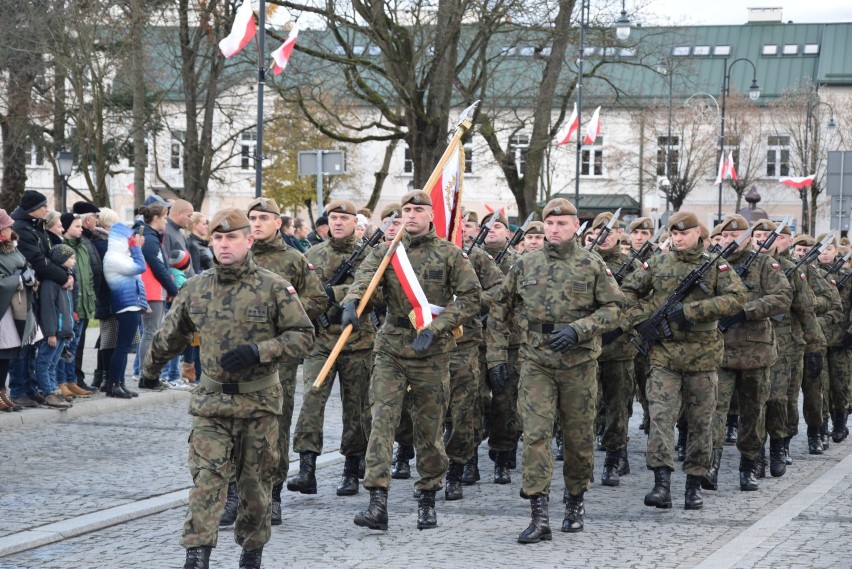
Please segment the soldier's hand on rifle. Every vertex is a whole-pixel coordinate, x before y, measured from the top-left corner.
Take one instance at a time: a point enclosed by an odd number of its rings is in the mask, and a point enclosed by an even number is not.
[[[682,329],[688,322],[684,312],[683,303],[679,302],[672,306],[672,308],[666,313],[666,317],[670,324]]]
[[[804,366],[806,370],[812,378],[820,375],[823,367],[823,359],[821,354],[817,352],[813,352],[811,353],[806,353],[804,357]]]
[[[412,342],[412,347],[415,352],[424,352],[431,346],[435,339],[435,333],[431,330],[424,328]]]
[[[353,328],[353,332],[358,332],[360,329],[360,322],[357,313],[357,309],[358,301],[350,301],[345,306],[341,318],[341,327],[344,328],[348,325],[351,324]]]
[[[612,331],[604,333],[601,337],[602,341],[602,345],[605,346],[610,344],[623,334],[623,329],[620,327]]]
[[[498,394],[504,392],[508,385],[508,363],[501,363],[489,369],[487,373],[487,382],[493,393]]]
[[[220,364],[225,371],[232,372],[252,367],[260,363],[260,357],[257,345],[253,344],[243,344],[225,353],[220,360]]]
[[[741,310],[732,316],[727,317],[720,320],[719,323],[720,328],[725,330],[729,328],[746,320],[746,315],[744,310]]]
[[[852,347],[852,335],[849,331],[845,331],[843,339],[842,341],[842,345],[845,349],[846,348]]]
[[[554,332],[549,344],[552,349],[560,353],[565,353],[574,347],[579,343],[579,338],[577,332],[570,326],[566,326]]]

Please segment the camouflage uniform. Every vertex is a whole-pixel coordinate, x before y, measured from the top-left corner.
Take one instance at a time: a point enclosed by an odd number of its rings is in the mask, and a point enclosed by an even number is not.
[[[565,488],[571,496],[581,496],[589,488],[592,477],[596,391],[597,359],[601,350],[600,334],[614,330],[620,321],[620,307],[624,297],[611,273],[599,256],[580,247],[577,238],[559,244],[547,243],[542,250],[520,257],[512,268],[495,297],[488,324],[489,342],[488,368],[507,362],[512,329],[516,320],[523,336],[520,350],[521,376],[518,399],[524,434],[522,495],[530,497],[549,495],[553,466],[553,458],[550,447],[555,419],[559,418],[563,431],[564,456],[563,473]],[[563,355],[549,347],[551,333],[568,325],[576,331],[580,343]]]
[[[746,297],[746,288],[725,262],[720,260],[715,268],[704,274],[706,293],[699,287],[694,287],[683,301],[684,314],[691,326],[685,331],[672,327],[672,337],[653,344],[649,353],[650,369],[647,390],[650,418],[650,428],[646,457],[647,466],[652,469],[674,470],[673,454],[675,421],[684,402],[689,430],[686,458],[682,469],[689,475],[704,476],[709,465],[712,445],[712,421],[716,403],[717,369],[722,359],[723,345],[721,333],[717,329],[718,319],[735,314],[741,307]],[[644,270],[635,272],[624,281],[622,288],[630,304],[628,315],[634,325],[643,321],[667,299],[683,278],[710,258],[700,241],[694,249],[672,252],[650,258],[643,266]]]
[[[338,305],[333,305],[326,314],[330,323],[327,329],[319,328],[317,340],[309,357],[305,361],[304,375],[305,385],[304,398],[294,433],[294,450],[299,453],[309,452],[321,455],[323,443],[323,429],[325,405],[331,393],[335,375],[339,375],[343,414],[343,430],[339,452],[345,456],[364,456],[370,429],[368,392],[372,362],[372,351],[376,330],[367,309],[360,319],[360,331],[352,333],[326,379],[318,390],[311,387],[341,334],[340,322],[341,310]],[[340,239],[331,238],[309,249],[305,255],[314,268],[322,283],[328,282],[336,270],[353,252],[356,246],[354,234],[348,238]],[[353,279],[350,274],[342,283],[332,287],[336,302],[343,299]],[[365,253],[355,261],[356,268],[363,261]]]
[[[306,312],[311,320],[317,318],[327,307],[328,299],[314,268],[302,254],[286,244],[277,235],[267,241],[256,241],[252,248],[254,258],[258,265],[277,274],[291,283],[296,290]],[[279,363],[279,377],[283,391],[282,412],[279,419],[279,443],[280,459],[274,475],[274,484],[279,485],[286,479],[289,468],[290,431],[294,407],[297,369],[300,363],[300,358],[290,359],[284,358]]]
[[[437,237],[433,227],[426,234],[418,236],[403,235],[401,242],[429,302],[446,308],[427,328],[437,334],[434,344],[419,354],[410,345],[418,334],[407,317],[412,308],[393,269],[389,268],[381,278],[382,292],[387,308],[386,322],[377,335],[374,348],[375,356],[370,393],[372,426],[367,448],[364,487],[368,489],[388,488],[390,484],[390,470],[394,433],[399,422],[405,391],[411,388],[414,438],[417,456],[417,469],[420,475],[415,488],[426,491],[440,490],[447,467],[447,458],[442,438],[442,431],[449,397],[449,354],[456,345],[450,330],[479,313],[481,287],[471,265],[455,245]],[[389,248],[384,243],[371,253],[362,263],[349,290],[341,304],[359,301]]]
[[[313,327],[292,285],[273,273],[259,267],[250,256],[241,264],[225,267],[219,265],[188,281],[175,299],[162,327],[156,334],[143,366],[143,377],[157,377],[162,367],[190,344],[195,334],[200,333],[202,374],[200,385],[193,390],[189,407],[193,422],[189,442],[189,465],[193,481],[181,544],[187,548],[216,545],[219,521],[229,479],[236,478],[241,503],[235,528],[236,540],[246,551],[262,547],[270,538],[270,492],[273,474],[279,460],[278,419],[281,413],[283,389],[276,375],[281,359],[294,361],[308,353],[314,338]],[[256,344],[261,363],[248,369],[231,372],[223,371],[220,362],[222,354],[251,340]],[[274,382],[262,389],[239,393],[242,384],[270,379]]]
[[[824,389],[824,395],[827,391],[828,397],[823,396],[823,420],[826,421],[830,415],[837,427],[841,422],[845,428],[846,414],[849,407],[848,392],[848,384],[852,368],[852,350],[846,345],[848,334],[852,334],[852,325],[850,325],[850,311],[852,311],[852,287],[847,284],[841,289],[837,289],[837,283],[850,270],[843,268],[828,277],[831,284],[837,291],[842,304],[842,320],[831,327],[830,338],[827,334],[828,348],[827,354],[828,390]],[[821,265],[822,270],[827,271],[830,265]]]

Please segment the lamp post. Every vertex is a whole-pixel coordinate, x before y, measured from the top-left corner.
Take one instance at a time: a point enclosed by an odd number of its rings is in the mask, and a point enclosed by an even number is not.
[[[68,179],[72,173],[73,163],[73,153],[62,146],[57,152],[55,159],[56,165],[61,181],[61,206],[62,212],[67,212],[67,199]]]
[[[666,201],[666,214],[668,214],[670,207],[670,197],[669,193],[672,185],[670,178],[671,167],[670,154],[670,149],[672,141],[672,123],[673,101],[673,67],[670,59],[664,59],[657,63],[657,69],[658,73],[668,76],[668,123],[666,143],[665,148],[664,171],[664,179],[660,182],[665,193]]]
[[[720,139],[720,157],[724,154],[726,104],[727,95],[730,87],[730,73],[733,66],[739,62],[743,61],[749,63],[753,70],[753,76],[752,83],[748,91],[749,98],[753,101],[757,101],[760,96],[760,88],[756,79],[756,66],[749,58],[739,58],[735,60],[729,65],[727,63],[727,57],[724,61],[724,72],[722,88],[721,122]],[[722,194],[724,181],[720,181],[719,185],[718,206],[718,222],[721,222],[722,216]]]
[[[581,163],[582,139],[581,127],[582,121],[583,68],[585,52],[585,30],[589,26],[590,0],[581,0],[580,29],[580,37],[578,63],[577,98],[577,133],[575,171],[575,205],[579,214],[580,206],[579,194]],[[622,8],[620,16],[614,23],[617,38],[623,42],[629,37],[631,25],[625,6],[626,0],[622,0]]]
[[[803,165],[804,175],[808,176],[812,169],[812,162],[809,155],[809,135],[812,121],[815,117],[814,110],[821,105],[828,107],[832,113],[829,121],[826,126],[830,130],[836,129],[836,123],[834,118],[835,112],[832,105],[819,99],[818,94],[809,92],[806,107],[806,126],[804,134],[803,149]],[[801,223],[804,232],[806,226],[810,230],[810,222],[806,223],[806,217],[808,208],[807,195],[807,187],[800,188],[800,196],[802,203]],[[816,162],[816,153],[814,153],[813,162]],[[843,205],[842,202],[840,205],[842,210]],[[813,169],[815,172],[815,164]]]

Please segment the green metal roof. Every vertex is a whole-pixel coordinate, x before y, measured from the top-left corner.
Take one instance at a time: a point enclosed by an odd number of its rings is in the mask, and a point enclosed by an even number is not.
[[[579,210],[584,218],[593,213],[594,215],[608,211],[612,212],[620,208],[622,209],[622,215],[637,215],[642,211],[639,202],[631,196],[627,194],[592,194],[584,193],[579,196]],[[562,198],[569,199],[573,204],[575,197],[574,193],[558,193],[551,196],[551,199]],[[538,202],[538,207],[543,208],[547,202]]]

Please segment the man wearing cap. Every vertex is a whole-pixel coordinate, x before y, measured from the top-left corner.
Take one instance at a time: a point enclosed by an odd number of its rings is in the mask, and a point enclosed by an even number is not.
[[[466,250],[479,234],[481,226],[480,226],[478,214],[473,211],[463,213],[463,240],[464,244],[463,248]]]
[[[401,203],[405,233],[399,246],[406,254],[395,253],[399,274],[394,267],[385,271],[380,281],[387,308],[386,322],[376,336],[374,365],[370,391],[372,426],[367,451],[364,485],[370,492],[369,507],[355,516],[354,524],[373,529],[387,530],[387,493],[389,485],[393,435],[399,421],[405,391],[411,390],[414,433],[419,478],[414,487],[420,491],[417,527],[421,529],[436,527],[435,495],[447,470],[447,457],[442,439],[442,433],[449,389],[449,353],[455,346],[452,330],[479,313],[481,288],[475,272],[461,251],[453,244],[436,236],[432,223],[433,213],[430,195],[420,189],[403,195]],[[379,245],[362,263],[343,301],[342,327],[352,323],[355,332],[361,327],[356,308],[388,249],[388,245]],[[420,302],[444,308],[437,316],[432,317],[430,308]],[[409,298],[406,293],[411,287],[420,288],[423,294]]]
[[[770,380],[769,393],[765,409],[765,429],[770,441],[769,452],[770,472],[773,477],[782,476],[786,470],[786,457],[788,445],[788,410],[790,406],[788,395],[791,391],[791,384],[795,384],[794,396],[795,416],[798,425],[797,401],[802,379],[802,362],[806,346],[809,352],[825,349],[825,337],[814,315],[816,307],[816,298],[807,281],[806,268],[800,268],[787,277],[793,293],[790,310],[781,318],[771,318],[778,351],[778,360],[770,369]],[[785,273],[796,265],[778,250],[786,251],[791,241],[790,229],[786,224],[767,251],[780,266]],[[776,224],[766,218],[756,221],[753,237],[758,243],[765,242],[777,228]],[[717,462],[714,455],[714,467]]]
[[[620,486],[619,476],[630,472],[627,454],[627,428],[635,389],[634,360],[636,349],[630,341],[630,336],[623,333],[631,328],[623,313],[616,329],[602,335],[602,350],[598,360],[599,409],[603,420],[602,445],[606,453],[601,481],[603,486]],[[618,243],[623,231],[619,221],[596,249],[612,274],[618,273],[623,265],[630,261],[630,257],[620,251]],[[612,212],[605,212],[598,215],[592,223],[592,230],[596,238],[600,232],[612,219]],[[630,273],[641,269],[641,263],[635,258],[624,273],[626,278]]]
[[[674,423],[684,401],[689,429],[688,445],[683,470],[687,473],[684,509],[699,509],[704,506],[701,494],[701,481],[710,465],[712,445],[712,424],[716,403],[717,368],[722,362],[723,343],[717,320],[736,314],[741,309],[748,290],[727,263],[721,259],[703,275],[702,286],[693,287],[681,302],[671,307],[666,316],[672,336],[662,338],[650,347],[649,358],[651,366],[647,386],[650,420],[650,428],[646,456],[647,467],[654,471],[655,486],[644,498],[645,505],[666,508],[672,508],[670,481],[673,469]],[[643,270],[632,273],[621,286],[629,302],[628,316],[634,326],[644,321],[665,302],[689,273],[714,257],[705,252],[699,220],[693,212],[678,211],[668,219],[673,249],[671,253],[653,256],[643,264]]]
[[[288,490],[309,494],[317,493],[316,470],[316,457],[322,453],[325,406],[331,394],[335,376],[339,376],[342,405],[342,435],[339,451],[345,458],[342,478],[336,492],[340,497],[358,493],[359,462],[365,456],[370,428],[368,392],[372,362],[372,351],[376,329],[366,309],[360,319],[360,331],[352,334],[335,362],[326,381],[316,390],[312,386],[339,338],[342,308],[339,302],[346,294],[353,279],[354,271],[346,276],[343,281],[333,286],[327,284],[338,269],[352,254],[357,245],[355,231],[357,217],[355,204],[347,200],[334,200],[326,206],[329,222],[328,239],[310,248],[306,255],[328,295],[329,307],[317,328],[317,340],[311,353],[304,363],[304,395],[294,434],[293,449],[300,454],[300,472],[286,482]],[[367,255],[365,250],[355,261],[355,270]]]
[[[328,299],[314,267],[302,254],[285,244],[279,233],[281,224],[280,211],[274,200],[261,197],[250,202],[247,209],[247,216],[250,222],[253,239],[252,254],[254,261],[260,266],[275,273],[292,284],[310,319],[316,319],[327,307]],[[299,360],[284,357],[279,364],[278,374],[283,390],[283,405],[279,420],[279,434],[278,439],[280,458],[273,479],[272,509],[273,525],[281,524],[280,506],[281,500],[280,496],[289,468],[289,446],[296,385],[296,376]],[[230,485],[229,495],[222,521],[223,525],[230,525],[235,518],[238,501],[235,486]]]
[[[594,458],[594,423],[597,386],[597,358],[601,351],[600,335],[618,327],[624,297],[611,273],[599,256],[580,247],[576,235],[579,223],[574,205],[566,199],[555,198],[541,211],[547,243],[542,250],[520,257],[512,267],[494,298],[488,325],[489,338],[488,373],[493,378],[507,373],[511,330],[519,322],[522,338],[520,359],[521,365],[518,406],[523,426],[524,439],[521,495],[531,501],[531,524],[517,539],[523,544],[552,539],[547,506],[553,467],[551,445],[554,423],[558,419],[562,427],[564,450],[563,478],[567,497],[562,532],[579,532],[584,528],[584,493],[590,487]]]
[[[182,231],[189,229],[194,208],[190,202],[182,199],[177,199],[168,210],[168,217],[164,233],[164,244],[168,255],[175,250],[189,251],[186,239]],[[190,276],[195,273],[190,268]]]
[[[540,221],[531,221],[523,238],[525,255],[542,249],[545,245],[544,224]]]
[[[307,239],[312,246],[316,245],[323,241],[327,238],[329,230],[328,219],[324,214],[316,219],[315,224],[315,230],[308,234]]]
[[[19,235],[18,250],[22,253],[34,270],[38,279],[42,281],[48,279],[55,282],[67,290],[71,290],[74,284],[74,280],[65,269],[52,262],[49,257],[49,253],[51,246],[50,240],[42,221],[48,210],[46,197],[37,191],[25,190],[22,196],[19,206],[11,213],[11,217],[14,221],[13,230]]]
[[[219,522],[229,480],[235,476],[242,505],[235,527],[236,542],[243,547],[239,567],[260,569],[262,549],[271,536],[270,489],[279,457],[278,432],[284,392],[277,373],[281,361],[295,361],[309,353],[314,337],[313,327],[292,284],[270,271],[260,268],[249,253],[254,241],[247,216],[238,209],[222,209],[214,215],[209,225],[211,248],[218,262],[214,268],[188,280],[166,317],[143,364],[143,377],[156,378],[164,365],[189,345],[196,333],[200,335],[200,357],[204,373],[191,396],[189,412],[193,417],[189,445],[189,465],[193,480],[181,545],[187,549],[185,567],[207,569],[212,548],[217,544]]]

